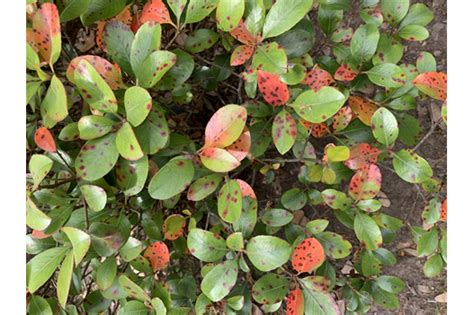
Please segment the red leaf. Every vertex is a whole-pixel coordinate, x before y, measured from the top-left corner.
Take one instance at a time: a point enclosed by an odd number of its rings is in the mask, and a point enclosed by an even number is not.
[[[367,165],[376,163],[378,156],[381,152],[378,148],[373,147],[366,143],[361,143],[351,148],[350,155],[349,159],[344,162],[347,167],[354,170],[360,169]]]
[[[336,80],[341,81],[350,81],[354,80],[357,76],[358,74],[359,73],[348,64],[342,64],[336,71],[334,77]]]
[[[310,88],[316,92],[320,90],[322,87],[331,85],[331,84],[335,82],[330,73],[320,68],[316,65],[311,70],[307,72],[305,78],[302,82],[302,84],[308,85]]]
[[[237,47],[236,47],[231,56],[230,63],[231,66],[236,66],[244,64],[244,63],[252,57],[254,51],[254,47],[249,45],[241,45]]]
[[[237,140],[233,143],[227,147],[225,149],[231,154],[239,161],[241,161],[248,155],[251,145],[251,136],[250,132],[247,127],[245,127],[243,132]]]
[[[44,239],[49,237],[53,234],[47,234],[43,232],[45,231],[37,230],[33,230],[31,234],[32,238],[39,239]]]
[[[289,99],[289,91],[287,85],[281,81],[278,75],[266,72],[262,70],[258,70],[257,75],[257,79],[258,87],[264,98],[266,102],[272,105],[277,106],[285,105]]]
[[[56,50],[57,56],[52,56],[53,50],[53,42],[58,49],[61,45],[61,41],[59,17],[58,11],[56,5],[52,3],[44,3],[36,12],[33,19],[33,29],[35,45],[43,61],[50,62],[55,62],[59,56],[59,51]],[[56,60],[51,60],[51,58],[56,59]]]
[[[171,20],[169,12],[166,6],[162,0],[149,0],[145,6],[144,6],[142,14],[140,20],[141,24],[142,24],[148,21],[155,21],[161,24],[174,24]]]
[[[169,262],[170,258],[169,251],[167,246],[164,242],[158,241],[149,246],[144,253],[144,257],[150,261],[151,266],[155,272],[166,268]]]
[[[304,313],[304,298],[302,290],[299,288],[295,288],[295,289],[290,291],[285,299],[286,301],[286,315],[303,315]]]
[[[308,130],[312,130],[311,131],[312,136],[316,138],[320,138],[324,136],[329,133],[329,129],[325,123],[314,123],[314,124],[304,120],[301,120],[302,125]]]
[[[206,126],[205,133],[205,147],[213,147],[224,148],[234,143],[241,135],[245,127],[245,123],[247,118],[247,112],[245,108],[241,106],[230,104],[222,107],[213,114]]]
[[[74,83],[74,71],[81,60],[85,60],[89,62],[112,89],[116,90],[124,87],[124,84],[122,80],[121,70],[119,66],[111,63],[107,60],[97,56],[91,55],[85,55],[74,58],[70,63],[67,70],[66,75],[70,82]]]
[[[247,45],[255,45],[257,41],[257,38],[256,38],[250,33],[245,24],[243,20],[240,20],[240,21],[237,27],[230,32],[230,35],[240,42]]]
[[[372,199],[379,193],[381,185],[382,180],[382,176],[380,170],[377,165],[373,164],[369,164],[356,171],[349,184],[349,194],[356,200],[361,200]]]
[[[167,217],[162,226],[164,234],[164,238],[172,241],[177,239],[181,236],[183,235],[185,226],[186,226],[186,220],[182,215],[178,214],[174,214]]]
[[[441,212],[440,219],[445,222],[447,222],[447,197],[443,202],[441,208]]]
[[[240,187],[241,192],[242,196],[243,197],[247,196],[253,198],[253,199],[257,199],[256,195],[252,187],[246,182],[240,179],[236,179],[237,182]]]
[[[300,243],[295,249],[292,255],[291,261],[293,269],[299,273],[306,272],[310,272],[316,269],[323,263],[325,259],[325,255],[324,250],[322,246],[318,240],[314,238],[307,238]]]
[[[426,72],[419,75],[413,80],[413,84],[421,91],[431,97],[438,100],[446,100],[447,96],[447,74],[440,72]]]
[[[359,96],[349,96],[349,105],[354,113],[365,125],[370,126],[371,124],[371,119],[374,113],[378,108],[376,104],[369,100],[363,97]]]
[[[335,130],[342,130],[346,128],[349,124],[353,118],[353,114],[351,108],[348,106],[344,106],[333,116],[333,120],[332,127]]]
[[[108,20],[111,21],[120,21],[127,25],[131,25],[132,23],[133,18],[131,13],[130,8],[131,5],[128,5],[116,16]],[[96,32],[96,42],[99,48],[103,50],[105,50],[105,46],[103,42],[103,32],[105,28],[106,22],[107,21],[98,21]]]
[[[55,141],[52,135],[49,130],[45,127],[41,127],[36,130],[34,137],[34,140],[37,146],[45,151],[50,152],[56,152],[56,146]]]

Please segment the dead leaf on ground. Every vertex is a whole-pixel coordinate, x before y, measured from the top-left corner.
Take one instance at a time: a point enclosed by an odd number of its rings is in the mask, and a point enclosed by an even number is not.
[[[439,303],[447,303],[447,292],[446,292],[444,293],[443,293],[435,297],[435,301]]]

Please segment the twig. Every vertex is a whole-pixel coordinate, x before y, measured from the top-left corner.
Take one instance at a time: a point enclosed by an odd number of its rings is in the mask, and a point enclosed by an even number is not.
[[[57,182],[54,184],[47,185],[43,185],[39,186],[39,189],[44,189],[55,188],[64,184],[69,183],[75,181],[75,178],[68,178],[68,179],[58,182]]]
[[[413,149],[413,153],[414,152],[430,137],[434,132],[441,121],[442,120],[439,120],[432,124],[430,129],[427,133],[419,142]]]

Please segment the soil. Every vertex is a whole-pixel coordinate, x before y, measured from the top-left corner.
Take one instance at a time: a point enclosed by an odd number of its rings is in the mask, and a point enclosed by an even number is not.
[[[383,211],[404,220],[407,224],[398,234],[395,241],[387,246],[397,257],[398,263],[394,266],[384,268],[384,274],[392,275],[402,278],[406,284],[406,289],[399,296],[401,306],[399,310],[391,311],[374,306],[369,314],[380,315],[387,314],[422,315],[447,314],[447,304],[435,302],[435,297],[446,292],[447,288],[446,272],[435,278],[431,279],[424,276],[423,269],[424,259],[407,254],[402,248],[414,248],[412,237],[409,226],[421,225],[421,213],[425,204],[425,197],[416,186],[403,181],[394,173],[389,170],[383,170],[383,191],[391,202],[391,206]],[[422,43],[412,43],[408,45],[403,61],[414,64],[419,52],[426,51],[430,52],[436,57],[438,71],[447,72],[447,5],[445,0],[417,1],[423,2],[434,11],[434,19],[428,26],[430,33],[430,38]],[[447,183],[447,142],[446,127],[442,122],[416,151],[422,156],[427,159],[434,171],[434,177],[441,179],[443,183]],[[258,174],[255,179],[258,196],[265,196],[266,200],[278,199],[281,193],[294,186],[299,166],[288,164],[279,170],[272,185],[264,184],[262,175]],[[441,103],[430,99],[419,102],[417,110],[413,114],[420,120],[423,130],[420,135],[420,140],[432,126],[432,121],[439,119]],[[304,208],[306,217],[330,218],[331,222],[335,221],[330,212],[322,207],[309,208],[308,206]],[[329,229],[347,237],[352,241],[355,241],[353,233],[336,221]],[[324,144],[311,140],[316,149],[323,149]],[[447,187],[443,187],[442,197],[445,197]]]

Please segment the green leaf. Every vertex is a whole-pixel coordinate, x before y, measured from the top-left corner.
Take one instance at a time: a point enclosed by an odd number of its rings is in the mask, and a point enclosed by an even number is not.
[[[252,62],[252,68],[257,69],[276,74],[282,74],[287,72],[287,57],[284,49],[275,42],[271,42],[266,44],[257,46]]]
[[[45,299],[40,296],[33,295],[30,299],[28,305],[28,314],[33,315],[53,315],[53,313],[49,304]]]
[[[311,233],[314,235],[321,233],[326,229],[329,223],[329,221],[324,219],[317,219],[315,220],[309,221],[306,225],[306,229]]]
[[[222,263],[220,263],[207,273],[203,279],[201,283],[201,290],[211,301],[216,302],[222,300],[226,296],[227,296],[235,284],[237,280],[238,270],[238,265],[237,260],[233,259],[234,260],[228,260]]]
[[[355,217],[354,222],[354,230],[357,237],[365,246],[368,250],[375,250],[381,246],[383,241],[382,236],[380,229],[376,223],[371,217],[367,215],[362,213],[358,213]]]
[[[362,210],[369,213],[378,211],[382,206],[382,204],[379,200],[373,199],[369,199],[367,200],[361,200],[357,202],[357,207]]]
[[[410,0],[381,0],[381,9],[384,16],[385,20],[391,24],[395,24],[401,21],[406,15],[410,6]]]
[[[234,230],[242,232],[243,236],[247,238],[251,235],[253,231],[257,221],[257,211],[258,205],[257,200],[249,197],[244,197],[242,200],[243,209],[240,217],[238,221],[233,224]]]
[[[245,7],[245,0],[219,0],[216,11],[216,15],[217,27],[225,32],[229,32],[236,28],[244,13]]]
[[[308,90],[300,94],[290,106],[294,108],[298,115],[304,119],[312,123],[320,123],[328,119],[338,112],[338,111],[344,104],[346,99],[344,95],[336,89],[332,87],[323,87],[317,93],[312,90]]]
[[[279,153],[283,155],[289,151],[295,143],[297,132],[296,122],[293,118],[290,113],[283,109],[276,115],[273,121],[272,129],[272,133],[273,141]]]
[[[78,17],[87,11],[90,4],[91,0],[70,0],[66,2],[67,4],[61,12],[60,17],[60,21],[63,23],[74,19]]]
[[[429,36],[429,32],[425,27],[418,25],[408,25],[403,27],[399,30],[397,34],[402,38],[406,40],[415,41],[422,41],[428,38]]]
[[[194,177],[194,167],[192,161],[179,156],[171,160],[160,169],[152,178],[148,187],[148,191],[151,197],[155,199],[162,200],[168,199],[184,191]]]
[[[256,281],[252,288],[252,296],[255,301],[261,304],[272,304],[277,303],[283,301],[288,292],[290,288],[290,284],[285,276],[279,275],[272,273],[268,273],[263,276]]]
[[[393,293],[391,293],[381,289],[381,288],[373,283],[371,293],[372,291],[372,296],[376,304],[377,304],[384,308],[389,309],[397,309],[401,306],[400,305],[397,295]]]
[[[117,101],[111,88],[90,63],[84,59],[78,63],[76,68],[74,71],[74,81],[85,101],[93,108],[105,112],[117,112]]]
[[[351,53],[353,57],[362,62],[368,61],[372,58],[376,51],[378,44],[380,36],[379,30],[376,25],[371,24],[367,24],[359,27],[355,32],[352,38],[350,46]]]
[[[436,198],[432,198],[425,207],[422,213],[422,215],[423,223],[427,225],[432,225],[438,222],[440,218],[441,214],[441,202]]]
[[[346,257],[351,253],[352,246],[350,242],[340,235],[332,232],[322,232],[314,236],[321,242],[324,249],[325,254],[334,259],[341,259]]]
[[[280,35],[291,29],[295,25],[309,12],[312,7],[313,1],[311,0],[278,0],[271,8],[266,16],[263,28],[262,39],[273,37]]]
[[[130,63],[134,73],[137,75],[141,65],[148,56],[153,52],[160,49],[161,41],[161,25],[154,21],[148,21],[141,25],[136,34],[131,45],[130,54]]]
[[[244,242],[243,237],[241,232],[234,232],[227,237],[226,242],[228,248],[235,251],[241,251],[244,247]]]
[[[287,242],[277,237],[265,235],[262,235],[251,238],[249,241],[246,248],[248,257],[252,263],[258,270],[266,272],[278,268],[287,262],[291,254],[291,247]]]
[[[26,204],[26,224],[31,228],[37,230],[43,230],[49,226],[51,222],[51,218],[40,210],[37,207],[33,201],[29,198],[28,197]]]
[[[433,176],[433,172],[428,162],[417,154],[413,152],[404,149],[399,151],[393,155],[393,166],[395,171],[399,177],[406,181],[410,183],[421,183],[427,180]]]
[[[370,81],[371,81],[377,85],[388,88],[397,88],[403,86],[406,82],[406,77],[405,73],[402,68],[394,64],[388,63],[383,63],[375,66],[366,72]]]
[[[61,141],[65,141],[65,142],[69,141],[73,141],[78,140],[80,136],[78,128],[78,124],[77,122],[73,122],[68,124],[62,128],[60,133],[58,137]]]
[[[154,154],[167,145],[169,141],[170,132],[169,128],[168,123],[164,114],[161,110],[156,109],[152,109],[147,118],[142,124],[135,129],[135,134],[138,139],[140,146],[145,154]]]
[[[74,260],[73,251],[70,251],[66,256],[61,266],[60,270],[58,274],[57,283],[57,287],[56,289],[57,293],[58,301],[62,308],[66,307],[72,276],[74,264]]]
[[[439,244],[441,252],[442,257],[445,262],[447,262],[447,233],[446,229],[441,229],[442,237]]]
[[[149,304],[151,302],[150,298],[144,290],[138,285],[131,280],[126,276],[122,274],[119,278],[119,283],[122,288],[127,292],[128,296],[133,297],[131,298],[136,299],[145,302],[146,300]]]
[[[423,267],[423,269],[425,276],[430,277],[434,277],[440,274],[443,270],[444,264],[442,258],[440,254],[436,254],[428,259],[425,263]]]
[[[119,156],[118,152],[115,145],[115,134],[110,134],[101,138],[87,141],[81,149],[75,161],[75,168],[78,176],[79,176],[86,180],[93,181],[104,177],[114,166]]]
[[[324,290],[321,286],[318,276],[310,276],[300,280],[302,286],[304,299],[304,306],[305,314],[310,315],[316,315],[320,314],[331,315],[337,315],[342,313],[334,300],[331,295]]]
[[[105,259],[97,269],[95,277],[95,281],[100,290],[104,291],[111,287],[115,279],[117,271],[117,266],[116,259],[113,255]]]
[[[404,46],[399,42],[393,39],[392,37],[385,34],[381,34],[376,53],[372,59],[374,65],[377,65],[385,63],[396,64],[400,61],[403,56],[404,50]]]
[[[94,185],[81,185],[80,189],[88,206],[94,211],[99,211],[103,210],[106,204],[107,200],[107,195],[105,191],[102,187]]]
[[[150,88],[154,86],[173,66],[176,62],[176,55],[173,53],[168,51],[158,50],[160,51],[155,51],[148,56],[137,70],[136,76],[139,86],[146,88]]]
[[[188,190],[187,196],[188,200],[195,201],[199,201],[204,199],[213,193],[217,188],[223,179],[222,175],[218,174],[210,174],[212,175],[205,176],[198,179],[192,183]]]
[[[284,209],[268,209],[270,210],[266,210],[262,213],[260,218],[263,223],[269,226],[274,227],[279,227],[284,226],[291,222],[293,219],[293,214],[288,211]]]
[[[129,314],[138,315],[147,315],[149,314],[149,310],[143,303],[139,301],[138,301],[133,300],[129,301],[119,309],[118,315],[131,315]]]
[[[416,3],[411,5],[406,16],[400,24],[400,28],[401,28],[407,25],[416,25],[425,26],[432,21],[434,16],[432,12],[425,4],[421,3]]]
[[[335,10],[327,9],[323,7],[320,7],[318,11],[318,21],[321,28],[324,33],[328,36],[329,36],[338,28],[341,21],[342,21],[343,15],[343,11],[341,10]]]
[[[84,25],[88,26],[95,22],[99,20],[105,20],[109,18],[113,17],[120,13],[124,8],[127,0],[91,0],[87,10],[83,15],[82,13],[81,19]]]
[[[131,237],[129,237],[129,238],[125,244],[120,248],[119,252],[121,257],[124,261],[129,262],[131,261],[140,255],[140,254],[145,248],[144,244],[139,240],[135,238]]]
[[[375,111],[371,119],[371,123],[372,131],[374,137],[378,142],[383,144],[387,146],[392,146],[395,142],[398,137],[399,131],[397,119],[395,117],[387,108],[381,107]]]
[[[113,128],[113,126],[117,123],[105,117],[94,115],[86,116],[81,117],[77,125],[79,133],[79,137],[84,140],[89,140],[98,138],[109,133]]]
[[[232,309],[238,311],[242,309],[244,305],[245,299],[245,297],[243,296],[234,296],[232,297],[227,299],[227,305]]]
[[[79,266],[79,264],[85,256],[89,249],[91,242],[91,237],[87,233],[80,230],[76,228],[70,227],[63,227],[62,230],[67,236],[72,244],[75,262],[75,266]]]
[[[122,157],[128,160],[135,161],[141,159],[144,155],[139,143],[131,126],[129,122],[125,122],[119,130],[118,130],[115,142],[117,150]]]
[[[282,205],[287,209],[294,211],[299,210],[305,206],[307,202],[307,197],[305,193],[305,192],[298,188],[293,188],[283,193],[281,200]]]
[[[112,20],[106,24],[103,34],[103,39],[107,52],[115,62],[119,65],[121,69],[130,74],[134,73],[132,69],[130,57],[131,55],[131,48],[135,37],[129,26],[126,25],[120,21]],[[138,77],[137,73],[134,74]]]
[[[417,118],[408,114],[404,114],[397,117],[399,122],[400,128],[399,138],[401,142],[408,146],[415,146],[417,143],[422,130],[420,123]]]
[[[370,277],[375,276],[381,274],[382,269],[382,265],[378,258],[374,255],[372,251],[364,250],[362,252],[360,263],[361,270],[363,275],[367,277]]]
[[[189,0],[189,3],[187,7],[185,22],[187,24],[196,23],[202,20],[210,14],[217,6],[218,0]]]
[[[348,208],[351,204],[352,203],[351,199],[347,197],[345,193],[332,189],[327,189],[322,192],[321,193],[324,201],[330,208],[338,210],[344,210]]]
[[[118,187],[122,189],[124,194],[127,196],[132,196],[138,194],[143,188],[146,182],[148,175],[149,166],[148,163],[148,159],[146,156],[136,161],[131,161],[124,159],[119,159],[115,169]]]
[[[33,178],[33,190],[37,190],[36,189],[51,169],[53,165],[53,161],[45,155],[33,154],[30,159],[29,164],[29,169],[31,174]]]
[[[232,223],[236,222],[240,217],[242,209],[242,195],[240,187],[236,180],[230,180],[224,184],[221,189],[218,196],[218,211],[219,215],[225,222]]]
[[[45,284],[55,271],[68,251],[68,247],[57,247],[55,248],[48,249],[32,258],[26,265],[26,273],[27,285],[28,291],[32,294],[44,284]]]
[[[332,162],[340,162],[344,161],[348,159],[350,155],[350,149],[346,146],[335,146],[331,147],[327,147],[327,153],[328,159]]]
[[[393,293],[399,293],[403,291],[405,287],[405,285],[404,281],[399,278],[392,276],[385,275],[378,277],[375,281],[375,283],[383,290]]]
[[[54,127],[57,123],[65,119],[68,115],[67,97],[65,89],[61,81],[53,74],[50,85],[42,102],[40,107],[41,109],[41,114],[45,127],[50,128]]]
[[[189,233],[187,240],[187,244],[188,248],[192,255],[201,260],[207,262],[214,262],[221,259],[228,251],[225,240],[219,235],[211,232],[196,228],[193,228]]]
[[[158,297],[154,297],[151,301],[151,302],[153,309],[157,315],[165,315],[167,314],[167,310],[162,300]],[[169,2],[171,2],[170,0]]]
[[[432,54],[428,52],[421,52],[418,56],[417,60],[416,61],[416,67],[419,73],[430,72],[436,72],[437,70],[436,60]]]
[[[199,29],[189,34],[185,41],[184,46],[186,50],[192,53],[197,53],[201,52],[210,48],[216,44],[219,39],[219,35],[215,32],[209,29]]]
[[[127,115],[127,119],[132,126],[136,127],[144,121],[148,115],[152,107],[152,100],[150,95],[147,90],[137,86],[135,86],[126,90],[124,98],[124,102]]]
[[[208,147],[203,149],[199,154],[202,164],[207,168],[215,172],[219,173],[223,173],[228,172],[238,167],[240,163],[235,156],[234,156],[228,151],[224,149],[212,147]]]
[[[417,254],[421,257],[430,255],[438,248],[439,240],[438,230],[436,228],[432,228],[431,230],[423,233],[419,239],[417,243]]]

